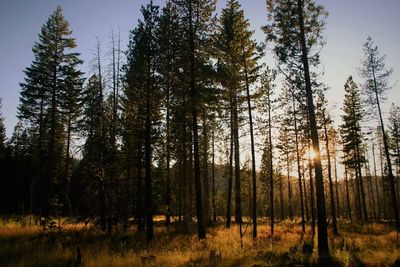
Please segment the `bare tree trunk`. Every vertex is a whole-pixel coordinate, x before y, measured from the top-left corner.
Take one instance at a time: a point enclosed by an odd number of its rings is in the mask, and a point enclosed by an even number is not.
[[[348,176],[347,168],[345,165],[344,169],[345,167],[345,182],[346,192],[347,208],[347,219],[351,220],[352,218],[351,214],[350,197],[349,193]]]
[[[167,79],[166,106],[166,200],[165,198],[166,204],[166,226],[169,227],[171,223],[171,185],[170,187],[171,181],[171,176],[170,163],[171,159],[170,138],[170,81],[169,74]]]
[[[359,175],[359,182],[361,197],[362,211],[364,215],[364,218],[365,222],[368,222],[368,216],[366,203],[364,187],[363,179],[361,169],[361,159],[360,150],[358,145],[356,145],[357,161],[357,168]]]
[[[372,186],[373,188],[372,181],[372,177],[369,164],[369,162],[368,160],[365,164],[366,173],[367,173],[366,177],[367,181],[367,186],[369,198],[367,198],[371,201],[369,202],[370,206],[370,209],[372,209],[373,216],[375,221],[377,220],[377,216],[375,204],[375,195],[374,197]]]
[[[293,219],[292,196],[292,191],[290,177],[290,167],[289,150],[287,153],[287,179],[288,203],[288,215],[290,219]]]
[[[324,124],[325,144],[327,156],[328,166],[328,177],[329,181],[330,201],[332,218],[332,222],[333,230],[334,235],[339,235],[337,227],[336,215],[336,211],[334,195],[333,182],[332,183],[331,164],[330,154],[329,143],[329,138],[327,128],[327,120],[325,112],[324,112],[323,116]]]
[[[203,181],[204,195],[203,200],[204,204],[204,213],[205,223],[208,225],[211,221],[210,203],[209,190],[209,183],[208,162],[208,133],[207,120],[205,110],[203,112]]]
[[[315,220],[316,222],[315,213],[315,208],[314,191],[313,172],[313,168],[311,156],[311,150],[310,152],[311,146],[310,139],[308,139],[308,159],[309,177],[310,177],[309,181],[310,187],[309,185],[310,191],[310,206],[311,214],[312,230],[312,234],[315,235],[315,227],[316,225]]]
[[[386,197],[385,190],[385,183],[384,178],[385,180],[384,164],[382,144],[382,142],[380,142],[379,145],[380,167],[381,171],[381,178],[382,196],[382,210],[383,212],[382,217],[383,219],[387,219],[388,218],[387,213]]]
[[[280,218],[282,222],[285,218],[284,213],[284,204],[283,187],[283,176],[281,175],[279,175],[279,188],[280,204]]]
[[[191,145],[193,142],[193,138],[192,131],[188,131],[188,140],[186,144],[189,146],[188,165],[188,172],[187,176],[188,178],[187,193],[187,197],[186,197],[188,205],[188,216],[190,221],[192,221],[193,216],[195,216],[194,208],[195,206],[195,194],[192,193],[195,191],[195,186],[193,173],[194,169],[193,158],[193,146]]]
[[[217,222],[216,205],[216,200],[215,179],[215,131],[216,130],[212,129],[212,203],[213,217],[213,221],[214,223]]]
[[[360,221],[362,220],[362,213],[361,208],[362,210],[361,195],[360,188],[359,177],[359,173],[357,167],[354,170],[355,174],[355,178],[356,192],[356,208],[357,214],[356,212],[357,218],[357,220]]]
[[[336,198],[337,216],[340,218],[342,216],[342,212],[340,208],[339,195],[339,185],[338,180],[337,167],[337,163],[336,142],[334,145],[334,166],[335,184]]]
[[[233,127],[231,122],[230,141],[229,160],[228,167],[229,165],[228,176],[228,194],[227,207],[226,226],[228,228],[230,228],[231,222],[231,215],[232,197],[233,177],[233,152],[234,154],[233,148],[234,144],[233,143]]]
[[[235,171],[234,169],[235,177],[235,222],[239,225],[240,237],[242,237],[242,217],[241,200],[241,196],[240,173],[240,165],[239,142],[239,131],[238,112],[237,97],[236,92],[234,92],[233,99],[233,127],[234,147],[234,151]]]
[[[138,149],[138,153],[136,161],[137,167],[137,180],[136,207],[136,217],[138,225],[138,231],[140,232],[144,232],[145,228],[144,222],[143,219],[143,197],[142,170],[142,156],[140,151],[141,149],[141,144],[140,144]]]
[[[182,181],[181,185],[182,191],[182,204],[183,226],[183,232],[187,233],[189,230],[189,221],[191,216],[190,209],[190,203],[189,196],[188,191],[189,193],[190,184],[188,180],[188,176],[189,178],[192,166],[191,156],[190,154],[188,160],[187,149],[186,151],[187,146],[191,144],[191,139],[188,140],[186,122],[183,125],[183,140],[181,148],[182,162],[182,178],[181,176]]]
[[[145,201],[146,223],[146,241],[149,243],[153,238],[153,216],[152,193],[152,174],[151,170],[152,160],[151,135],[152,127],[152,120],[151,116],[152,110],[151,99],[152,79],[152,72],[151,67],[152,63],[151,56],[151,28],[149,34],[147,57],[147,76],[146,99],[146,104],[145,127]]]
[[[66,150],[65,163],[64,188],[63,188],[65,200],[67,208],[67,215],[70,216],[72,215],[72,207],[71,202],[69,197],[70,183],[69,168],[70,164],[69,159],[70,161],[70,148],[71,134],[72,128],[71,123],[71,114],[68,115],[67,132],[67,141]]]
[[[306,220],[309,221],[309,214],[308,203],[306,182],[306,178],[304,177],[306,177],[305,172],[306,172],[306,168],[304,164],[304,160],[303,163],[303,179],[302,179],[304,191],[304,204],[306,216]]]
[[[380,220],[381,216],[380,214],[381,208],[380,209],[379,191],[378,179],[377,172],[376,164],[375,149],[375,145],[373,141],[372,144],[372,150],[374,169],[375,187],[376,194],[377,214],[377,220]]]
[[[267,93],[268,109],[268,129],[269,149],[269,164],[270,170],[269,168],[270,182],[270,192],[269,190],[270,196],[270,220],[271,220],[270,224],[271,234],[271,238],[273,237],[274,233],[274,178],[273,167],[272,140],[272,132],[271,107],[270,90],[269,88]]]
[[[298,182],[300,198],[301,214],[302,233],[304,234],[305,232],[305,227],[304,208],[303,193],[301,173],[300,161],[299,148],[298,139],[297,118],[295,96],[293,91],[292,99],[293,105],[293,116],[295,135],[296,156],[297,163],[298,181]]]

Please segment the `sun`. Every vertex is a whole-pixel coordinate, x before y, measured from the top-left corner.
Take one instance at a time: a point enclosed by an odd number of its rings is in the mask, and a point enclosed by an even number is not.
[[[316,155],[316,154],[313,148],[311,146],[309,149],[309,153],[310,159],[314,160]]]

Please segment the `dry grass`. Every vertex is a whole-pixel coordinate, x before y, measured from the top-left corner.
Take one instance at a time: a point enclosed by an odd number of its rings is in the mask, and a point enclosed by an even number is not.
[[[132,228],[125,232],[106,234],[99,231],[90,225],[78,224],[69,224],[64,220],[62,230],[44,231],[39,227],[25,222],[15,221],[0,221],[0,266],[71,266],[76,256],[76,248],[81,247],[83,266],[142,266],[142,260],[151,255],[156,256],[147,265],[160,266],[255,266],[302,264],[309,266],[316,265],[317,259],[316,245],[317,239],[311,235],[310,227],[307,226],[306,234],[302,237],[300,224],[289,221],[278,223],[274,235],[271,239],[269,226],[264,223],[259,225],[257,242],[252,241],[250,225],[241,241],[237,225],[227,229],[221,225],[208,229],[206,240],[201,241],[197,239],[194,226],[187,234],[181,234],[174,226],[168,229],[162,226],[156,226],[154,236],[154,241],[147,246],[143,234],[138,233]],[[400,247],[396,232],[388,224],[378,224],[362,225],[341,221],[339,225],[340,237],[335,237],[330,233],[330,245],[331,253],[342,266],[356,266],[362,262],[371,266],[391,266],[400,254]],[[210,253],[214,252],[223,256],[210,260]]]

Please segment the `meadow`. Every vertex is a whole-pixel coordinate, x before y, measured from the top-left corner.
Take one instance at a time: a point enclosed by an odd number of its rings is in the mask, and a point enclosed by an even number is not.
[[[160,220],[156,223],[154,241],[147,245],[144,234],[137,232],[134,225],[127,230],[117,229],[112,233],[103,233],[91,223],[75,223],[69,220],[54,221],[52,229],[42,227],[33,223],[33,219],[28,217],[1,219],[0,228],[0,266],[78,266],[77,260],[78,248],[80,252],[80,266],[222,266],[317,266],[317,237],[312,237],[310,226],[307,226],[306,233],[302,236],[300,223],[293,221],[284,221],[277,224],[273,238],[269,235],[270,229],[267,222],[260,221],[258,239],[253,242],[250,225],[244,224],[244,237],[240,239],[237,225],[227,229],[221,223],[207,229],[207,240],[198,241],[195,227],[182,235],[178,222],[167,229]],[[334,237],[330,231],[329,236],[330,252],[338,266],[393,266],[400,255],[400,244],[397,233],[389,223],[373,223],[365,225],[339,219],[340,236]]]

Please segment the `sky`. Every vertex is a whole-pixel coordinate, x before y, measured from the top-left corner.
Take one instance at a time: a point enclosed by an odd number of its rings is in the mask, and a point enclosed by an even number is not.
[[[87,73],[89,64],[94,55],[97,35],[102,43],[103,50],[107,50],[111,28],[121,33],[121,48],[125,48],[128,41],[130,31],[141,17],[140,12],[140,6],[149,3],[144,0],[6,0],[0,0],[0,96],[2,100],[2,108],[1,112],[5,118],[5,124],[8,136],[10,136],[17,121],[16,117],[20,88],[19,83],[24,81],[23,70],[30,65],[33,59],[32,47],[37,38],[42,26],[58,4],[61,6],[73,32],[72,37],[76,38],[78,47],[76,51],[81,53],[81,57],[84,61],[83,70]],[[400,104],[400,29],[400,0],[317,0],[316,2],[324,5],[329,13],[325,34],[326,45],[322,52],[322,62],[325,73],[323,80],[331,88],[328,92],[328,98],[335,112],[335,116],[339,119],[340,110],[343,100],[344,91],[343,86],[348,76],[352,75],[356,82],[361,83],[357,69],[363,56],[362,46],[368,36],[372,37],[382,54],[386,54],[386,66],[394,69],[391,80],[393,87],[383,108],[384,114],[388,115],[391,103]],[[256,40],[260,42],[266,38],[259,27],[266,24],[267,13],[265,6],[265,0],[239,0],[254,31]],[[275,66],[275,60],[267,53],[266,61],[268,65]],[[219,11],[226,4],[226,0],[219,0],[217,6]],[[164,0],[154,0],[155,4],[163,5]]]

